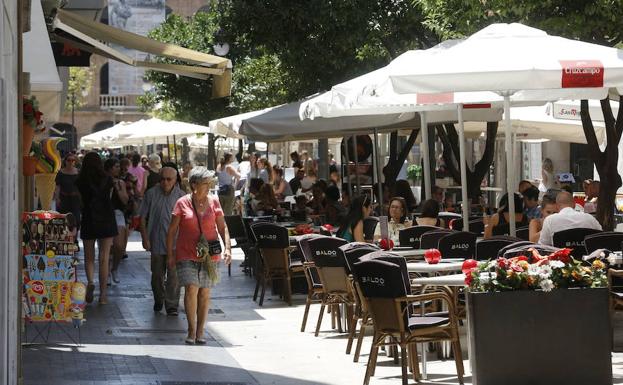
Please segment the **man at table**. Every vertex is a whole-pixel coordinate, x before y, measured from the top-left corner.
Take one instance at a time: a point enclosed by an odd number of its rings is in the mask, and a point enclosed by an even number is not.
[[[589,214],[578,212],[574,210],[575,204],[571,193],[563,191],[556,195],[556,202],[560,212],[548,216],[543,222],[543,227],[540,234],[539,243],[541,244],[553,246],[553,234],[560,231],[575,228],[588,228],[602,230],[601,226],[595,218]]]

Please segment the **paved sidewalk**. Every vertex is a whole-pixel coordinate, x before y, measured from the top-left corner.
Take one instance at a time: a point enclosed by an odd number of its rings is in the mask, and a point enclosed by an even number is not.
[[[23,349],[23,371],[25,385],[101,385],[105,384],[168,385],[310,385],[314,384],[339,385],[362,384],[371,338],[366,337],[359,363],[353,363],[353,355],[345,355],[346,335],[331,329],[329,317],[325,317],[319,338],[312,334],[318,315],[319,305],[312,305],[305,333],[300,332],[304,303],[304,295],[295,295],[291,308],[267,290],[264,306],[260,308],[251,298],[255,281],[240,272],[241,252],[235,248],[231,278],[223,266],[222,280],[214,290],[206,334],[207,346],[188,346],[184,344],[186,320],[181,301],[179,317],[167,317],[164,313],[156,314],[152,311],[153,301],[150,288],[149,255],[142,250],[138,234],[133,234],[128,247],[130,257],[122,262],[120,269],[121,283],[110,288],[108,305],[100,306],[93,304],[87,308],[87,321],[81,329],[82,347],[72,346],[66,336],[54,331],[50,340],[66,342],[58,345],[36,345]],[[431,352],[428,365],[429,380],[424,383],[458,384],[454,360],[438,361]],[[400,366],[393,363],[393,359],[381,354],[372,385],[396,385],[401,383]],[[623,383],[623,353],[613,353],[614,384]],[[623,334],[615,332],[615,349],[623,352]],[[616,330],[622,329],[623,317],[618,317]],[[79,273],[84,281],[84,270],[81,264]],[[467,346],[463,337],[462,346],[465,354]],[[465,376],[465,383],[471,383],[471,376]],[[33,336],[29,327],[29,339]]]

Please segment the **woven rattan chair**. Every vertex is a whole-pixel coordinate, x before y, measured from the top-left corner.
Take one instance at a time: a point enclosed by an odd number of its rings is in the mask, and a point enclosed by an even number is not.
[[[292,292],[291,285],[291,281],[293,274],[304,274],[303,266],[291,268],[289,253],[291,249],[289,241],[288,231],[285,227],[267,222],[259,222],[251,226],[254,236],[257,241],[257,245],[261,259],[261,272],[258,277],[253,299],[257,299],[258,291],[261,286],[261,293],[258,305],[262,306],[264,298],[266,285],[276,279],[283,281],[283,291],[282,295],[285,301],[290,305]]]
[[[321,297],[321,307],[314,336],[318,336],[324,315],[324,311],[327,306],[334,312],[331,316],[337,316],[338,331],[342,331],[339,307],[336,305],[344,304],[351,308],[354,303],[353,295],[349,281],[344,259],[341,254],[339,247],[347,243],[345,240],[333,237],[321,236],[307,241],[313,262],[319,276],[322,287],[323,293]]]
[[[307,321],[310,307],[313,304],[322,302],[323,290],[321,281],[312,259],[308,241],[315,238],[322,237],[322,235],[316,234],[307,234],[298,237],[298,247],[304,259],[303,266],[308,288],[304,313],[301,328],[301,332],[305,331]]]
[[[561,248],[570,248],[573,250],[571,254],[575,258],[581,260],[582,256],[586,254],[586,250],[584,240],[586,236],[601,233],[601,230],[599,230],[588,228],[574,228],[560,231],[554,233],[552,238],[553,240],[553,246]]]
[[[406,264],[401,265],[379,258],[367,258],[353,264],[361,290],[369,305],[374,324],[374,336],[363,384],[368,385],[371,377],[375,370],[379,347],[390,345],[399,347],[401,351],[402,363],[402,385],[408,384],[407,369],[411,366],[416,381],[420,379],[416,343],[425,343],[449,340],[453,347],[459,381],[462,384],[464,372],[458,330],[453,301],[447,294],[440,292],[415,295],[410,294],[408,281],[405,281],[406,271]],[[449,313],[447,317],[426,317],[423,313],[418,314],[413,310],[419,307],[411,305],[432,300],[440,300],[447,303]]]

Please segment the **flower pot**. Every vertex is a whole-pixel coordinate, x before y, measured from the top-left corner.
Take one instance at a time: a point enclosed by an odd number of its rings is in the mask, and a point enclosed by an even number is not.
[[[536,291],[520,291],[467,293],[473,380],[473,385],[508,384],[567,384],[612,384],[611,341],[608,289],[557,289],[550,292]]]
[[[22,137],[23,151],[22,156],[29,156],[30,150],[34,136],[34,129],[29,122],[23,119],[22,126]]]
[[[36,167],[37,159],[36,157],[28,156],[23,156],[23,175],[26,176],[34,176],[36,172]]]

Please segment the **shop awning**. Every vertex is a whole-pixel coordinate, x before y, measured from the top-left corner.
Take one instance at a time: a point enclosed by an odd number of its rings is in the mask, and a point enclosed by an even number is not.
[[[42,8],[40,2],[36,1],[32,3],[31,16],[31,30],[23,34],[23,71],[30,73],[30,93],[38,99],[40,109],[44,114],[45,121],[54,122],[59,120],[61,108],[61,92],[64,88],[59,76],[51,48],[49,37],[47,32]]]
[[[231,62],[225,58],[154,40],[150,38],[136,34],[83,18],[71,12],[58,9],[53,24],[55,39],[72,44],[81,49],[101,55],[133,66],[205,80],[211,75],[215,78],[213,97],[221,97],[229,95],[231,80]],[[181,61],[186,64],[171,64],[136,60],[106,44],[114,44],[146,53],[155,56],[164,57]]]

